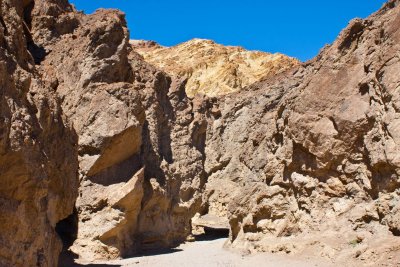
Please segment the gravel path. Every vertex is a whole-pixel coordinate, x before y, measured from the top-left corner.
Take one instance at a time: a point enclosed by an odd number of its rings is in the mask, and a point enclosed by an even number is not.
[[[223,245],[226,240],[225,238],[208,241],[199,241],[191,243],[187,243],[182,245],[176,249],[162,252],[156,255],[147,255],[128,259],[94,263],[75,265],[78,266],[103,267],[115,266],[113,267],[128,266],[138,266],[167,267],[171,266],[176,267],[201,267],[209,266],[224,267],[261,266],[270,267],[290,267],[294,266],[299,267],[311,267],[316,266],[320,267],[331,266],[330,264],[318,262],[308,259],[295,259],[290,256],[261,253],[255,255],[243,256],[238,253],[224,249]]]

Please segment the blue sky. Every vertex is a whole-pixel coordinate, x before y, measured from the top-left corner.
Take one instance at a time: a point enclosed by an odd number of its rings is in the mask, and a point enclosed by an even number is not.
[[[381,7],[385,0],[345,0],[325,1],[307,0],[303,1],[295,0],[278,1],[258,0],[200,0],[196,1],[180,0],[70,0],[79,9],[89,14],[98,8],[116,8],[125,11],[132,39],[154,40],[163,45],[170,46],[195,38],[211,39],[221,44],[242,46],[247,49],[271,52],[279,52],[296,57],[303,61],[310,59],[315,56],[324,45],[333,42],[338,34],[352,18],[359,17],[364,18]]]

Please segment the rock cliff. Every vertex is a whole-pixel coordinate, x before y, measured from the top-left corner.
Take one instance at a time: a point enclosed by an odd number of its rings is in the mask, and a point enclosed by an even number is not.
[[[262,79],[273,76],[293,67],[299,65],[299,61],[279,53],[273,54],[256,51],[248,51],[240,47],[228,46],[224,46],[216,43],[210,40],[198,39],[193,40],[171,47],[163,47],[154,42],[135,40],[130,41],[135,51],[142,55],[146,61],[163,70],[171,76],[183,77],[187,77],[186,92],[189,97],[193,97],[196,94],[201,94],[213,97],[230,93],[236,92]]]
[[[33,8],[31,1],[18,2],[5,0],[0,2],[0,194],[0,266],[56,266],[62,246],[58,233],[62,232],[62,222],[72,214],[78,191],[77,137],[62,111],[53,89],[44,83],[34,60],[42,55],[40,45],[34,42],[30,33],[32,12],[37,12]],[[46,1],[36,1],[45,9],[52,5]]]
[[[295,69],[253,85],[242,91],[219,99],[217,104],[221,115],[209,122],[207,129],[205,171],[208,177],[204,201],[208,214],[225,216],[229,219],[231,230],[231,245],[248,250],[292,253],[303,253],[313,247],[318,256],[325,256],[337,262],[351,258],[366,260],[372,265],[384,262],[396,265],[398,261],[399,236],[399,190],[400,186],[398,133],[400,75],[399,43],[400,33],[400,10],[399,1],[389,1],[381,10],[364,20],[354,19],[333,44],[324,48],[316,58]]]
[[[172,48],[164,48],[150,42],[130,42],[124,16],[120,11],[100,9],[89,16],[77,11],[66,0],[1,1],[0,6],[0,114],[0,227],[0,266],[56,266],[62,246],[86,260],[105,259],[131,256],[142,250],[176,246],[192,235],[192,218],[200,226],[207,226],[210,219],[220,228],[230,227],[230,241],[228,246],[250,252],[264,251],[323,256],[338,264],[369,262],[372,266],[381,263],[396,265],[399,261],[400,207],[399,115],[400,63],[400,0],[392,0],[366,20],[354,19],[333,44],[324,48],[316,58],[303,64],[285,56],[246,51],[240,48],[220,46],[210,41],[193,40]]]
[[[202,153],[203,131],[206,124],[201,124],[201,115],[193,115],[196,107],[186,96],[184,90],[185,80],[173,80],[166,74],[145,62],[141,56],[132,51],[128,41],[128,32],[123,14],[115,10],[98,10],[92,16],[74,12],[67,14],[72,18],[70,27],[66,21],[63,25],[70,30],[47,41],[41,40],[45,51],[49,51],[40,63],[39,69],[45,83],[55,90],[65,114],[72,122],[79,138],[78,149],[80,187],[76,205],[79,220],[77,237],[70,250],[87,260],[130,256],[145,248],[169,247],[184,241],[191,232],[190,222],[201,203],[201,188],[206,183],[202,164],[204,157]]]

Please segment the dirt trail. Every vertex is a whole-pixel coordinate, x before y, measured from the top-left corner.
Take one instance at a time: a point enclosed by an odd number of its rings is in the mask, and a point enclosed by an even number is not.
[[[103,267],[112,266],[118,267],[123,266],[150,266],[154,267],[158,266],[163,267],[175,266],[183,267],[187,266],[194,267],[198,266],[234,267],[250,266],[281,267],[314,267],[312,266],[322,267],[335,266],[330,263],[321,260],[309,259],[297,259],[289,255],[279,255],[263,253],[254,255],[243,256],[238,253],[223,248],[223,245],[226,240],[224,237],[219,239],[200,241],[184,244],[175,249],[162,252],[158,254],[148,255],[122,260],[117,260],[105,262],[89,263],[80,262],[77,266]]]

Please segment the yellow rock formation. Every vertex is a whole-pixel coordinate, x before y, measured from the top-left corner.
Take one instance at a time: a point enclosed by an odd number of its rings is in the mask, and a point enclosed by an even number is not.
[[[163,47],[153,42],[132,40],[131,43],[135,51],[142,55],[147,62],[161,69],[172,76],[187,77],[188,79],[186,89],[188,96],[192,97],[196,94],[204,94],[210,96],[217,96],[235,92],[264,78],[282,72],[299,64],[299,60],[278,53],[273,54],[257,51],[248,51],[240,47],[220,45],[210,40],[198,39],[194,39],[187,42],[179,44],[173,47]]]

